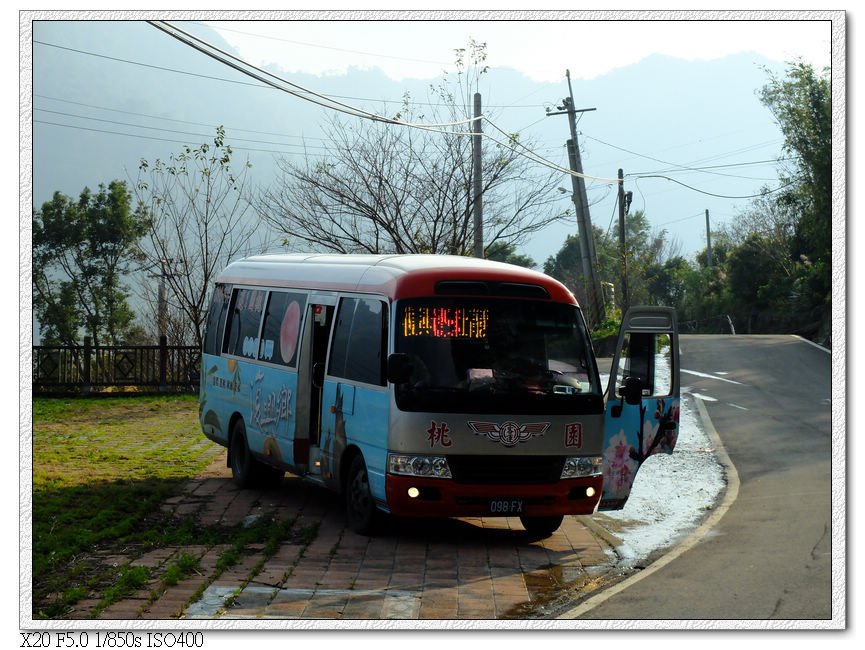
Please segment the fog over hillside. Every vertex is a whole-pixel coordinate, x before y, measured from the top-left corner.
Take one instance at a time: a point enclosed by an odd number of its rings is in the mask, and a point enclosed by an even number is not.
[[[324,108],[259,83],[207,57],[144,22],[82,21],[37,21],[33,27],[33,205],[37,208],[57,190],[74,197],[84,188],[135,176],[140,159],[166,158],[186,144],[194,146],[212,139],[216,125],[226,126],[226,138],[239,160],[250,159],[254,183],[261,188],[275,181],[274,156],[290,156],[323,154],[320,128],[330,113]],[[665,229],[680,242],[683,254],[689,257],[705,247],[705,210],[709,210],[714,228],[728,221],[749,202],[741,197],[758,193],[763,186],[778,187],[775,159],[781,155],[782,137],[768,110],[759,102],[756,92],[769,78],[763,66],[782,74],[784,65],[744,53],[713,61],[686,61],[656,55],[588,81],[572,79],[576,108],[595,108],[580,115],[578,127],[585,174],[614,179],[619,168],[643,178],[625,176],[626,189],[633,192],[632,210],[644,210],[654,228]],[[581,63],[561,55],[561,83],[537,83],[510,69],[490,69],[481,86],[485,113],[505,132],[517,132],[543,157],[566,168],[565,142],[569,135],[566,115],[546,116],[546,108],[554,109],[569,92],[564,70],[576,71]],[[354,68],[344,75],[315,76],[287,73],[273,66],[270,71],[304,87],[339,98],[346,103],[380,113],[395,114],[406,92],[417,102],[428,102],[427,90],[435,78],[393,82],[379,70]],[[540,264],[560,248],[566,235],[576,232],[576,223],[556,225],[536,235],[520,249]],[[589,180],[592,223],[607,230],[615,213],[616,187],[605,181]],[[205,25],[195,24],[195,35],[229,52],[230,46]],[[569,190],[561,196],[562,208],[569,206]],[[571,187],[564,174],[561,186]]]

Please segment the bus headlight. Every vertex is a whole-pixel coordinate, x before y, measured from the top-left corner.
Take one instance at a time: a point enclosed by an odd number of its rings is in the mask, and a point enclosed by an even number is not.
[[[566,458],[561,475],[562,479],[574,478],[593,475],[601,473],[602,456],[582,456],[580,457],[570,457]]]
[[[394,474],[412,476],[436,478],[452,478],[446,458],[439,456],[430,456],[399,454],[388,454],[388,472]]]

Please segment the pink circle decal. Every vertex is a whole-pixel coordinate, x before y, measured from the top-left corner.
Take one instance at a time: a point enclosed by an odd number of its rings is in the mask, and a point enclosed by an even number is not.
[[[298,338],[300,319],[300,307],[297,301],[292,301],[287,309],[282,322],[280,330],[280,352],[283,362],[287,364],[291,361],[294,355]]]

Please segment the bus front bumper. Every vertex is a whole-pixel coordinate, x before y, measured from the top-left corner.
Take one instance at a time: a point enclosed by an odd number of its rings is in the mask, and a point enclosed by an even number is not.
[[[449,479],[434,479],[387,474],[386,479],[387,504],[392,515],[403,516],[433,517],[488,516],[523,516],[532,517],[592,514],[596,509],[602,493],[603,475],[599,474],[571,479],[564,479],[551,483],[522,485],[504,484],[461,484]]]

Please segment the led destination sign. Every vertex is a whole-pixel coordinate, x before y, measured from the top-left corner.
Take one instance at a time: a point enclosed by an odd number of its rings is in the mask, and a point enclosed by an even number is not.
[[[419,305],[405,307],[402,317],[402,332],[405,337],[457,338],[462,339],[482,339],[486,337],[489,315],[489,310],[484,308],[440,307]]]

